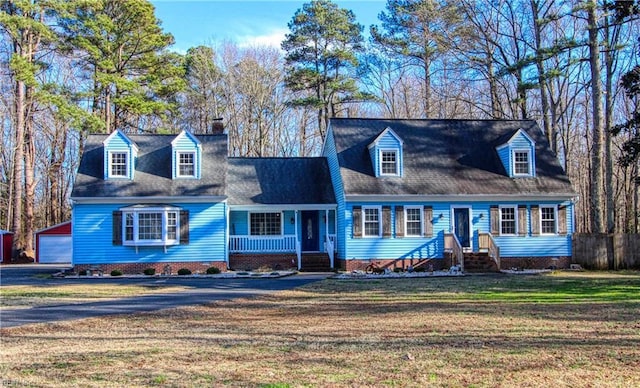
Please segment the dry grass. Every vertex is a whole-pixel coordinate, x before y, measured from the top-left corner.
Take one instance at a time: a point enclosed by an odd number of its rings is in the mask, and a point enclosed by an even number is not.
[[[158,313],[95,319],[1,330],[0,375],[7,382],[36,386],[231,386],[285,387],[292,386],[428,386],[625,387],[640,386],[640,274],[582,274],[519,276],[357,281],[326,280],[301,289],[258,298],[221,302],[205,306],[166,310]]]
[[[29,286],[4,286],[0,287],[0,310],[5,309],[26,308],[36,306],[60,304],[94,302],[155,293],[177,292],[185,289],[185,287],[177,286],[154,285],[152,286],[146,285],[142,286],[134,285],[102,284],[98,284],[68,285],[60,284],[52,286],[41,286],[37,287]]]

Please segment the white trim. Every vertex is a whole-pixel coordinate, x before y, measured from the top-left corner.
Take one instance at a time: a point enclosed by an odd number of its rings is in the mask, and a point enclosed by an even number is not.
[[[197,169],[198,163],[197,150],[176,150],[174,155],[176,163],[176,169],[175,174],[176,178],[189,178],[193,179],[198,177]],[[192,155],[192,162],[193,174],[187,175],[182,175],[180,172],[181,163],[180,162],[180,158],[183,154],[188,155],[186,154]]]
[[[578,195],[574,193],[554,193],[550,194],[525,195],[519,194],[503,194],[499,195],[491,194],[436,194],[432,195],[426,194],[418,194],[414,195],[410,194],[389,195],[371,194],[357,194],[345,195],[345,202],[440,202],[485,201],[497,202],[518,201],[573,201]]]
[[[400,176],[400,150],[397,148],[380,148],[378,151],[378,175],[387,177],[387,176],[391,177],[395,177]],[[393,153],[395,156],[395,173],[383,173],[383,153]]]
[[[107,150],[107,179],[130,179],[131,174],[130,173],[130,165],[131,153],[127,150]],[[113,158],[115,154],[121,154],[125,155],[125,159],[124,163],[125,169],[125,175],[114,175],[112,172],[113,162]]]
[[[52,226],[37,230],[33,233],[36,234],[41,233],[47,231],[61,226],[67,224],[71,224],[71,220],[63,222],[54,225]],[[0,234],[2,234],[2,231],[0,231]]]
[[[404,237],[424,237],[424,206],[420,205],[409,205],[404,207],[404,232],[405,230]],[[416,209],[419,211],[420,223],[420,233],[416,235],[408,233],[408,229],[407,225],[408,221],[407,212],[408,209]]]
[[[535,147],[536,142],[533,140],[523,128],[519,128],[507,141],[502,144],[497,146],[495,150],[499,150],[510,145],[511,142],[520,134],[522,134],[530,143],[532,148]]]
[[[333,204],[328,205],[324,204],[305,204],[301,205],[298,204],[294,205],[229,205],[230,211],[260,211],[264,212],[271,211],[286,211],[288,210],[293,211],[298,210],[302,211],[311,210],[333,210],[337,209],[337,205]]]
[[[498,215],[499,223],[499,236],[507,236],[511,237],[514,236],[518,236],[519,229],[518,210],[518,205],[499,205],[499,217]],[[503,233],[502,230],[502,220],[503,222],[502,213],[502,209],[504,208],[508,208],[513,209],[514,213],[514,233]]]
[[[270,210],[272,211],[251,211],[247,212],[247,236],[253,236],[251,237],[258,236],[284,236],[284,222],[285,224],[284,215],[284,211]],[[257,234],[255,235],[251,233],[251,214],[265,214],[267,213],[275,213],[280,214],[280,233],[276,235],[272,234]],[[297,223],[297,215],[296,213],[294,223],[298,224]],[[297,224],[296,226],[296,235],[297,233]]]
[[[473,244],[474,240],[472,220],[472,205],[468,205],[464,204],[458,205],[450,205],[450,232],[455,234],[455,209],[466,209],[468,212],[468,223],[469,247],[461,247],[466,251],[473,250]]]
[[[402,147],[404,143],[404,142],[401,137],[396,134],[390,127],[386,127],[368,146],[368,150],[376,146],[380,139],[384,137],[387,133],[389,133],[400,143],[400,147]]]
[[[173,206],[163,206],[141,207],[130,206],[130,207],[121,208],[122,216],[121,223],[122,221],[122,246],[164,246],[179,245],[180,241],[180,213],[181,209]],[[139,218],[140,214],[161,214],[161,232],[162,238],[158,239],[140,239],[139,234],[140,222]],[[170,213],[175,214],[175,239],[168,239],[168,216]],[[127,215],[132,213],[132,240],[126,240],[127,230]]]
[[[190,197],[186,196],[155,196],[153,197],[70,197],[74,204],[117,204],[130,203],[134,204],[145,203],[153,203],[160,204],[169,202],[174,203],[215,203],[227,201],[227,196],[194,196]]]
[[[126,134],[119,129],[115,129],[103,142],[103,146],[106,148],[113,138],[117,136],[117,135],[121,135],[125,140],[132,148],[132,150],[136,153],[138,152],[138,148],[136,143],[131,140]]]
[[[180,138],[185,136],[191,140],[194,144],[197,147],[201,147],[201,143],[199,139],[194,135],[186,130],[182,130],[171,142],[172,146],[176,146],[175,145]]]
[[[544,204],[546,205],[539,204],[539,210],[538,214],[539,218],[538,222],[539,220],[540,235],[552,236],[558,234],[559,219],[558,218],[558,206],[554,204],[550,205],[548,204]],[[554,220],[554,232],[552,233],[545,233],[543,232],[542,213],[543,215],[542,209],[544,208],[553,208]]]
[[[382,206],[361,206],[361,212],[362,238],[380,238],[382,235],[382,222],[383,224],[382,215]],[[365,214],[367,209],[377,210],[378,218],[378,235],[367,235],[366,233]]]
[[[533,160],[532,162],[533,153],[531,149],[517,148],[513,148],[515,149],[511,149],[511,168],[513,177],[534,177],[533,170]],[[516,173],[516,153],[524,153],[527,155],[528,173]]]

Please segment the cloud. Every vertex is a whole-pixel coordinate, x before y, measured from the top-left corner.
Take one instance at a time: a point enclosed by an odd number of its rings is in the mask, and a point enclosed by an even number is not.
[[[239,47],[248,47],[263,46],[274,47],[280,49],[281,44],[289,30],[287,29],[276,29],[266,34],[250,36],[250,35],[241,36],[235,39],[237,42]]]

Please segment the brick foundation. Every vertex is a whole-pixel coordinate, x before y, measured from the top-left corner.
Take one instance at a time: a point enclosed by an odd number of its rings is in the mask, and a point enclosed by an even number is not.
[[[364,270],[370,263],[374,263],[383,268],[388,268],[392,271],[397,268],[401,268],[405,271],[410,265],[415,269],[420,268],[428,271],[433,270],[439,270],[450,267],[446,263],[445,259],[438,258],[428,259],[366,259],[346,260],[335,258],[335,265],[340,269],[350,272],[356,270]]]
[[[186,268],[190,270],[194,274],[205,274],[208,267],[216,267],[223,271],[227,270],[226,262],[222,261],[216,261],[214,262],[188,262],[136,263],[101,264],[83,264],[74,266],[74,271],[79,273],[83,271],[99,269],[105,274],[109,274],[113,270],[119,270],[124,274],[143,274],[144,269],[154,268],[157,274],[163,274],[163,270],[167,264],[171,267],[171,273],[175,275],[179,269]]]
[[[572,261],[571,257],[563,256],[565,257],[501,257],[500,261],[501,269],[509,269],[513,268],[526,269],[544,269],[554,267],[558,269],[565,269],[569,268]]]
[[[287,254],[263,254],[258,253],[254,254],[231,254],[229,258],[229,268],[237,271],[254,270],[261,268],[267,268],[271,270],[285,270],[293,268],[297,270],[297,257],[295,253]]]

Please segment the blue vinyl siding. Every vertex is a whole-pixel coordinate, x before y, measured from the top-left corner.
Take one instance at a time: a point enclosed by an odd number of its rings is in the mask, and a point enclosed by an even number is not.
[[[531,205],[559,205],[556,203],[546,202],[525,203],[521,202],[482,202],[428,203],[424,202],[416,203],[348,203],[346,217],[346,259],[379,259],[442,258],[444,254],[444,234],[453,231],[452,215],[454,207],[471,207],[471,218],[472,248],[474,252],[478,250],[478,234],[491,232],[490,205],[527,205],[526,218],[527,231],[525,236],[493,236],[500,249],[501,257],[516,257],[571,256],[571,235],[573,231],[573,205],[567,202],[567,235],[545,235],[533,236],[531,232]],[[353,221],[352,216],[353,206],[391,206],[391,216],[392,238],[373,238],[369,237],[353,238]],[[431,206],[433,210],[433,237],[410,237],[396,238],[395,223],[395,205],[409,206],[416,205]]]
[[[112,244],[112,212],[121,209],[125,204],[96,205],[92,204],[76,204],[73,209],[73,264],[139,263],[152,262],[162,262],[225,261],[226,237],[225,202],[207,204],[176,204],[175,206],[189,211],[189,244],[172,246],[167,247],[166,254],[162,246],[152,247],[138,247],[138,254],[133,246],[117,246]]]
[[[399,176],[403,176],[403,160],[402,145],[400,141],[394,136],[389,131],[385,135],[378,139],[374,146],[369,149],[370,156],[372,161],[373,169],[376,176],[381,176],[380,165],[380,150],[398,150],[398,158]]]
[[[172,158],[173,156],[172,165],[172,175],[173,179],[185,179],[178,176],[178,152],[192,152],[195,154],[194,163],[194,171],[196,180],[201,177],[201,149],[195,141],[185,131],[175,138],[172,144]]]
[[[498,149],[497,153],[503,165],[508,176],[512,176],[511,162],[511,151],[509,147],[504,147],[499,149]]]
[[[127,154],[128,174],[127,179],[134,179],[135,169],[135,159],[137,156],[130,140],[123,134],[119,131],[116,131],[104,148],[104,178],[108,180],[109,174],[109,154],[112,152],[126,152]],[[123,178],[115,178],[119,180]]]
[[[507,173],[510,177],[514,177],[513,164],[514,166],[513,153],[514,150],[530,150],[530,163],[532,170],[532,176],[535,176],[535,146],[522,132],[518,132],[505,146],[497,150],[500,159]]]
[[[337,244],[337,258],[346,259],[346,239],[347,235],[346,220],[347,215],[344,194],[344,187],[341,176],[335,144],[331,128],[330,126],[326,136],[323,154],[327,159],[337,204],[337,228],[336,232]]]

